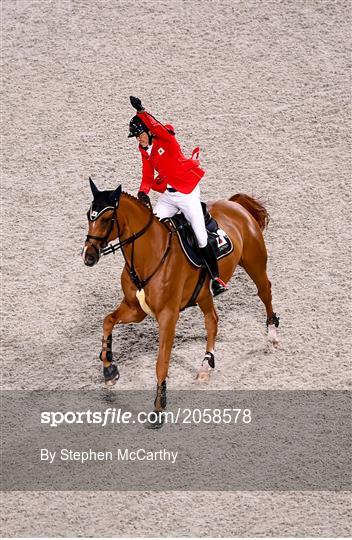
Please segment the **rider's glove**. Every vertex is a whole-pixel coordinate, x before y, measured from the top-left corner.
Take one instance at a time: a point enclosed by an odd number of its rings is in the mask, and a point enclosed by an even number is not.
[[[148,195],[144,192],[143,191],[139,191],[138,194],[138,199],[142,201],[143,203],[147,205],[151,205],[150,199]]]
[[[130,96],[130,100],[131,104],[137,111],[138,112],[140,112],[144,110],[141,100],[139,98],[132,96]]]

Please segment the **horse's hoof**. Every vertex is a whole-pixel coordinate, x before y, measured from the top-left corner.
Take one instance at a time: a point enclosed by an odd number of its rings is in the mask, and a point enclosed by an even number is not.
[[[213,371],[215,367],[215,358],[213,353],[209,351],[207,351],[203,360],[201,367],[198,372],[196,378],[197,381],[202,382],[208,382],[210,379],[210,375],[211,371]]]
[[[202,366],[198,372],[196,378],[197,381],[200,382],[209,382],[210,378],[210,373],[211,373],[210,369],[206,366]]]
[[[151,417],[146,424],[146,428],[149,429],[160,429],[164,424],[164,417],[162,413],[162,411],[154,411],[154,417],[150,416]]]
[[[270,325],[268,328],[268,339],[272,346],[276,348],[278,346],[279,342],[278,336],[277,335],[276,328],[274,325]]]
[[[118,380],[120,376],[117,366],[113,363],[111,363],[108,367],[104,367],[103,374],[104,372],[104,377],[106,386],[109,387],[113,386]]]

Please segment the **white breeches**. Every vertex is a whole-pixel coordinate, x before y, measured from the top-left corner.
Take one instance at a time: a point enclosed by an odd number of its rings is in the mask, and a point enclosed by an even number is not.
[[[190,194],[184,194],[180,192],[170,192],[166,190],[159,198],[155,207],[154,212],[160,220],[169,217],[173,217],[180,209],[183,212],[186,218],[190,222],[200,247],[205,247],[207,243],[207,235],[200,198],[200,189],[198,184]]]

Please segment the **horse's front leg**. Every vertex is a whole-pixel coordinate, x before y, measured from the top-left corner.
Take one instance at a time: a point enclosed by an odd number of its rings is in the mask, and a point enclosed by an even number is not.
[[[159,351],[156,366],[157,388],[157,394],[154,403],[154,408],[156,412],[159,412],[166,408],[167,401],[166,394],[166,379],[168,375],[170,357],[174,339],[176,326],[179,314],[168,309],[163,310],[157,317],[159,328]]]
[[[102,350],[100,354],[100,358],[103,363],[103,369],[105,381],[108,386],[113,384],[119,379],[119,372],[117,366],[113,361],[112,346],[112,332],[115,325],[117,324],[140,323],[146,316],[145,312],[140,307],[138,303],[132,302],[128,302],[125,297],[117,309],[105,317],[103,325]]]

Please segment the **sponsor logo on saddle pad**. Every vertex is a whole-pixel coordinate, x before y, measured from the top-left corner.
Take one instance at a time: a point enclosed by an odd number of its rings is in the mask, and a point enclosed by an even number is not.
[[[217,241],[217,247],[220,248],[227,246],[227,236],[225,232],[221,229],[218,229],[217,231],[217,235],[218,235],[216,239]]]

